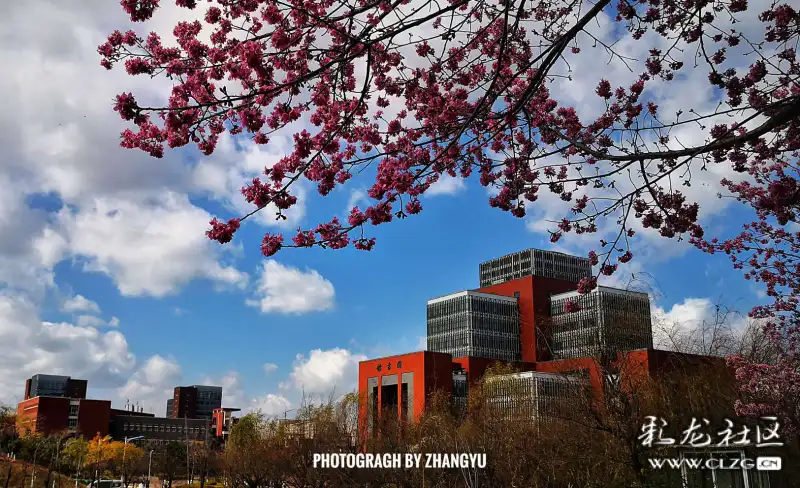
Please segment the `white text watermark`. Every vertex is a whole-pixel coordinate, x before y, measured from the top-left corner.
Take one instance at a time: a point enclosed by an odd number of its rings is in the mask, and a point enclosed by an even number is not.
[[[461,469],[472,469],[477,468],[482,469],[486,467],[486,453],[461,453],[457,454],[447,453],[386,453],[382,454],[364,453],[314,453],[313,458],[313,467],[324,469],[352,468],[381,469],[419,468],[438,469],[456,468]]]
[[[651,469],[662,469],[666,468],[673,469],[714,470],[750,470],[754,469],[760,471],[776,471],[781,469],[782,465],[782,458],[771,456],[762,456],[754,459],[744,457],[738,458],[692,457],[670,458],[648,458]]]

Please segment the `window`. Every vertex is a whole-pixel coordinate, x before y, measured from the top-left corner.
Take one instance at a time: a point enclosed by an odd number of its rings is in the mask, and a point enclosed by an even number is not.
[[[69,429],[75,429],[77,428],[77,424],[78,422],[76,418],[71,418],[73,419],[69,419]]]
[[[78,415],[78,405],[70,405],[70,409],[69,414],[70,417],[74,417]]]

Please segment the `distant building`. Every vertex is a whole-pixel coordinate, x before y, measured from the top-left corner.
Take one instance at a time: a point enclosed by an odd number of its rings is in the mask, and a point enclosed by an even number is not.
[[[71,398],[51,396],[38,396],[19,402],[17,409],[17,428],[20,435],[32,435],[77,434],[87,438],[92,438],[96,435],[104,436],[108,434],[111,406],[111,402],[106,400],[91,400],[83,398]]]
[[[427,308],[427,351],[447,353],[455,357],[474,356],[509,361],[520,361],[521,354],[518,298],[473,291],[463,291],[428,301]]]
[[[87,380],[74,379],[68,376],[41,374],[36,374],[26,381],[24,400],[40,396],[56,397],[75,398],[86,398],[87,390]]]
[[[211,420],[215,409],[221,408],[222,402],[222,387],[217,386],[195,385],[189,386],[179,386],[174,388],[174,394],[171,405],[171,412],[168,417],[173,418],[204,419]],[[166,406],[170,407],[169,400]]]
[[[649,296],[645,293],[635,292],[600,286],[590,293],[582,295],[575,291],[553,295],[551,299],[551,313],[552,321],[550,345],[553,359],[564,359],[586,357],[615,357],[618,352],[653,348],[651,314]],[[575,302],[581,310],[567,313],[565,309],[566,302]]]
[[[167,400],[166,410],[165,417],[168,418],[173,418],[173,409],[174,401],[172,398]]]
[[[213,420],[212,424],[213,428],[213,432],[216,437],[223,438],[223,441],[229,435],[233,425],[240,419],[236,417],[233,417],[233,413],[242,410],[238,408],[216,408],[213,413]]]
[[[134,412],[127,412],[116,415],[112,418],[108,428],[112,438],[119,440],[132,437],[143,436],[142,442],[154,442],[177,441],[181,442],[192,441],[207,442],[214,436],[211,423],[203,419],[178,419],[141,415]]]

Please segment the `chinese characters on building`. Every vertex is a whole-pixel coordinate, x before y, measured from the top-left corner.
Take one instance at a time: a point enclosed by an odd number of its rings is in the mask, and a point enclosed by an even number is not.
[[[641,429],[641,434],[638,438],[644,446],[649,448],[663,446],[690,448],[752,447],[760,448],[784,446],[778,433],[779,425],[776,417],[764,417],[760,419],[768,424],[764,426],[758,424],[754,429],[744,425],[737,425],[729,419],[724,419],[725,427],[718,431],[710,426],[710,420],[703,418],[692,418],[689,426],[682,430],[680,437],[669,437],[666,432],[668,424],[662,417],[648,416],[645,423]]]

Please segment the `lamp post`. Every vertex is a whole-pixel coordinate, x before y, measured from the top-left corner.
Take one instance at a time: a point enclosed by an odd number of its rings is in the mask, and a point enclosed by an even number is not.
[[[284,418],[285,421],[287,418],[287,413],[290,412],[297,410],[298,409],[288,409],[290,410],[286,410],[283,412]]]
[[[41,443],[39,442],[41,442],[37,437],[36,445],[36,449],[35,449],[33,462],[32,471],[31,488],[33,488],[34,483],[36,475],[36,460]]]
[[[151,475],[152,453],[153,455],[154,450],[151,450],[149,454],[148,470],[147,487],[148,488],[150,487]]]
[[[123,488],[125,487],[125,462],[127,447],[127,443],[139,439],[144,438],[144,436],[136,436],[131,438],[125,437],[124,440],[123,452],[122,469],[122,480]]]

